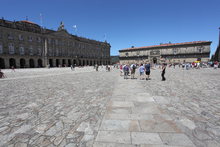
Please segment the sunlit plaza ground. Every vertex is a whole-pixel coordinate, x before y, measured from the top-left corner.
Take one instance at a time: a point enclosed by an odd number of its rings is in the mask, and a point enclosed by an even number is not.
[[[16,69],[15,72],[11,70],[3,70],[7,78],[0,79],[0,146],[20,147],[31,146],[66,146],[70,147],[79,146],[112,147],[116,146],[121,147],[148,147],[172,147],[199,146],[220,147],[220,69],[207,68],[186,70],[176,67],[176,69],[168,68],[165,75],[167,81],[161,81],[161,69],[157,69],[151,71],[151,80],[142,80],[136,75],[137,79],[129,79],[125,80],[120,74],[118,69],[114,69],[110,72],[106,72],[104,67],[100,67],[97,73],[93,67],[86,67],[82,68],[76,68],[74,72],[69,68]]]

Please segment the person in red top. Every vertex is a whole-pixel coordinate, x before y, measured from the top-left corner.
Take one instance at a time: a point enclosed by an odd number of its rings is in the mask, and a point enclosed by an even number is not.
[[[120,76],[122,76],[123,72],[123,65],[121,63],[120,68]]]

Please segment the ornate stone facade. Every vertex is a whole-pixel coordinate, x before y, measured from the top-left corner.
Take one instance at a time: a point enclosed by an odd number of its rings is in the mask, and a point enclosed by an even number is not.
[[[80,66],[99,64],[105,64],[103,65],[110,64],[110,44],[106,42],[102,42],[85,38],[79,37],[68,33],[64,28],[64,24],[62,22],[57,31],[47,29],[43,28],[36,24],[32,22],[28,21],[18,21],[14,22],[0,19],[0,68],[9,68],[13,66],[17,68],[21,68],[28,67],[32,68],[37,67],[46,67],[49,63],[50,67],[66,66],[69,66],[73,64]]]
[[[200,60],[203,62],[207,62],[209,59],[211,42],[209,41],[195,41],[193,42],[177,43],[173,44],[171,43],[152,46],[139,47],[135,47],[123,49],[119,51],[120,61],[121,64],[125,64],[138,63],[138,64],[147,62],[156,63],[166,62],[167,63],[178,63],[191,62],[195,61]]]

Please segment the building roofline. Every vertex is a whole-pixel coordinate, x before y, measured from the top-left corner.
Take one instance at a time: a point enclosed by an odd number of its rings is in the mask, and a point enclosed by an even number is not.
[[[166,47],[165,48],[176,46],[190,45],[194,45],[207,44],[209,45],[213,42],[209,41],[194,41],[192,42],[175,43],[170,43],[158,45],[149,46],[137,47],[131,48],[127,48],[120,50],[119,51],[119,52],[128,51],[133,51],[138,50],[149,49],[162,48]]]

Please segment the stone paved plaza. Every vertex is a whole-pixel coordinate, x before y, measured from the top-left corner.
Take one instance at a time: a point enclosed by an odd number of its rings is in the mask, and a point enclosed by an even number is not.
[[[160,73],[160,69],[151,70],[151,80],[143,80],[135,79],[124,79],[119,74],[119,70],[115,69],[110,72],[106,72],[102,67],[98,73],[91,67],[76,68],[76,71],[72,71],[68,68],[37,69],[19,69],[14,72],[10,70],[3,70],[8,78],[0,79],[0,146],[6,147],[47,146],[88,147],[92,146],[97,147],[193,147],[220,147],[220,70],[209,69],[187,70],[168,68],[166,74],[167,81],[161,81]]]

